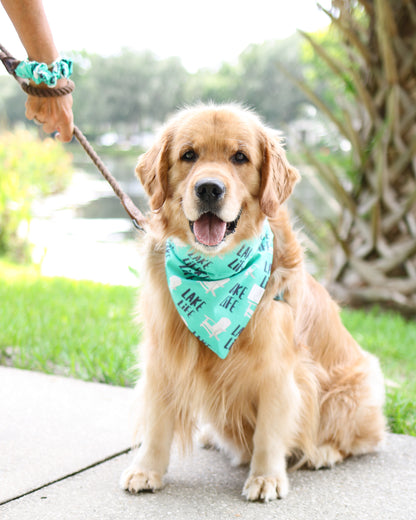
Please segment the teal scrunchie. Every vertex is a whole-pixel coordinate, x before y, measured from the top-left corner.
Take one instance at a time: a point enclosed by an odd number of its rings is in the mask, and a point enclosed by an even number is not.
[[[71,76],[73,69],[73,62],[69,59],[63,58],[55,61],[49,66],[44,63],[39,63],[35,61],[21,61],[15,70],[16,75],[24,79],[29,79],[33,81],[38,85],[44,83],[49,87],[53,87],[57,85],[57,80],[61,78],[68,78]]]

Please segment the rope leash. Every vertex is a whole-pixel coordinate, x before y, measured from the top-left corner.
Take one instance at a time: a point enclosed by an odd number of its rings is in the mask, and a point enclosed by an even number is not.
[[[120,200],[125,210],[131,219],[134,226],[141,231],[145,231],[145,226],[147,222],[146,218],[136,206],[131,199],[121,188],[119,184],[107,168],[101,159],[90,144],[87,139],[77,126],[74,126],[74,135],[91,159],[97,168],[110,185],[114,192]]]
[[[95,151],[85,136],[78,127],[74,125],[74,136],[111,187],[119,199],[126,212],[130,217],[135,228],[141,231],[145,231],[147,220],[128,195],[126,194]],[[19,63],[0,43],[0,58],[8,73],[14,77],[26,94],[39,97],[57,97],[69,94],[73,91],[75,86],[73,82],[69,80],[67,86],[60,88],[49,88],[37,87],[30,85],[24,80],[16,75],[15,70]]]

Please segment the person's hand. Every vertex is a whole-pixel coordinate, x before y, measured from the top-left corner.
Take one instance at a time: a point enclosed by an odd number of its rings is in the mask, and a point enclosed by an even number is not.
[[[27,119],[36,121],[35,123],[42,125],[42,129],[47,133],[58,132],[55,138],[62,142],[67,142],[71,141],[73,134],[73,116],[72,107],[73,101],[71,93],[64,96],[43,98],[29,95],[26,102],[26,115]],[[67,81],[65,80],[58,80],[57,86],[61,87],[66,85]]]

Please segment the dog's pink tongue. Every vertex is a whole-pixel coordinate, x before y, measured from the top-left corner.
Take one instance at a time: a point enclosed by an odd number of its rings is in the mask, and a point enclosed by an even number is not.
[[[211,213],[206,213],[200,217],[197,221],[194,222],[193,229],[197,241],[208,246],[214,246],[220,244],[224,238],[226,231],[226,223],[213,214]]]

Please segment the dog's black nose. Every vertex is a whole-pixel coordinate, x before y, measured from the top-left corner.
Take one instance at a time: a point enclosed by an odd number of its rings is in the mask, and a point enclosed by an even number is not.
[[[215,202],[220,200],[224,197],[226,189],[224,183],[218,179],[210,178],[206,178],[199,181],[195,184],[195,192],[197,197],[202,201],[207,203],[211,202]]]

